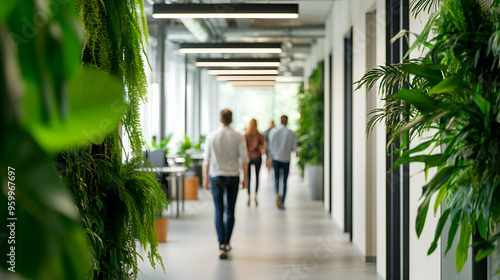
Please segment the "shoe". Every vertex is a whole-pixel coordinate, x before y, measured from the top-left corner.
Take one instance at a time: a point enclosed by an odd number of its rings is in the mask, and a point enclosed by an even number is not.
[[[251,202],[251,198],[249,194],[247,202],[247,206],[250,206]]]
[[[227,259],[227,252],[228,252],[227,248],[228,244],[222,244],[218,247],[220,248],[220,253],[219,258],[222,259]]]
[[[281,198],[278,194],[277,196],[277,201],[276,199],[277,207],[278,209],[282,209],[282,207],[283,207]]]
[[[257,207],[258,206],[258,202],[257,197],[254,198],[255,202],[255,206]]]
[[[226,251],[222,250],[221,251],[221,252],[219,256],[219,259],[226,259],[228,258],[227,253]]]
[[[232,249],[230,245],[228,244],[226,244],[222,246],[226,246],[225,247],[226,252],[228,252]]]

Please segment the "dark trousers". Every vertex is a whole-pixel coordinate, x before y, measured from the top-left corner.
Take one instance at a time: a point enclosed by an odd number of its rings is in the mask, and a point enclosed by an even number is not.
[[[290,163],[288,162],[282,162],[274,160],[272,160],[275,177],[275,190],[276,194],[280,194],[279,190],[280,190],[279,186],[280,172],[281,171],[283,175],[282,176],[283,180],[282,187],[282,197],[281,195],[283,206],[285,200],[287,185],[287,178],[289,173],[289,169]]]
[[[251,174],[251,166],[253,165],[255,166],[256,180],[255,194],[257,194],[258,189],[259,185],[259,174],[262,162],[262,158],[261,157],[257,158],[250,158],[249,164],[248,167],[248,185],[247,187],[249,196],[251,192],[250,190]]]
[[[215,206],[215,224],[218,237],[219,245],[224,244],[229,244],[229,243],[233,229],[235,219],[234,215],[239,183],[239,177],[215,176],[217,177],[210,177],[210,184]],[[224,195],[226,199],[226,203],[224,206]],[[224,217],[224,212],[226,213],[225,218]]]

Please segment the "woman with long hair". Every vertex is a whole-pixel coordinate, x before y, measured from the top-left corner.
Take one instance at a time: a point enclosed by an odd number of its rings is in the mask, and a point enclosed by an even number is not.
[[[264,136],[258,131],[257,126],[257,122],[255,119],[251,119],[249,123],[248,127],[244,135],[246,140],[247,145],[248,153],[250,160],[248,167],[248,196],[247,205],[250,206],[251,202],[251,166],[254,165],[256,178],[255,182],[255,198],[254,196],[255,205],[258,206],[257,194],[259,185],[259,172],[261,167],[262,161],[262,152],[266,149]]]

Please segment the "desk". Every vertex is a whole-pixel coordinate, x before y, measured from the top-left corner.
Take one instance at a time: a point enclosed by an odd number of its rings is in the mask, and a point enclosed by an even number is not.
[[[155,167],[152,169],[139,169],[139,171],[150,171],[164,173],[169,174],[173,174],[176,178],[177,182],[175,182],[176,194],[176,218],[179,218],[180,211],[179,208],[180,202],[179,200],[180,196],[180,192],[182,192],[182,206],[183,206],[182,210],[184,211],[184,177],[183,172],[187,172],[188,168],[184,166],[165,166],[163,167]]]

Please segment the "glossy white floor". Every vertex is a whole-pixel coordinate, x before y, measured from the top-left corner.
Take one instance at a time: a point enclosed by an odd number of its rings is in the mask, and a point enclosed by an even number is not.
[[[252,207],[246,206],[247,196],[246,190],[239,192],[236,213],[236,220],[231,243],[233,249],[226,260],[220,260],[214,222],[214,209],[211,193],[200,190],[199,200],[186,202],[186,208],[184,214],[180,219],[170,218],[167,243],[160,243],[159,250],[165,264],[165,272],[159,267],[155,270],[146,262],[140,264],[141,275],[137,279],[214,280],[238,280],[253,279],[266,280],[343,279],[361,279],[365,280],[376,279],[375,264],[363,262],[356,253],[346,237],[335,228],[329,214],[323,210],[322,202],[310,200],[308,187],[294,171],[289,178],[289,185],[286,200],[286,210],[282,211],[276,208],[272,181],[268,180],[267,170],[262,168],[258,208],[252,200]],[[144,250],[139,249],[146,261]]]

